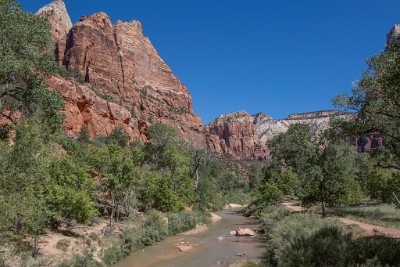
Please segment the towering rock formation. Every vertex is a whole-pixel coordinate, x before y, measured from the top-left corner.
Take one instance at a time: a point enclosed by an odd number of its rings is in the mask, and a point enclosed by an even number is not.
[[[392,41],[393,41],[396,36],[399,37],[400,33],[400,24],[395,24],[389,32],[387,33],[386,38],[386,46]],[[397,42],[399,41],[397,40],[396,40]]]
[[[62,0],[55,0],[55,1],[45,6],[38,10],[36,14],[40,16],[47,17],[51,26],[52,42],[55,48],[55,57],[57,61],[61,64],[62,62],[65,50],[67,36],[70,30],[73,26],[65,5]]]
[[[260,142],[252,116],[245,112],[241,111],[220,116],[205,127],[207,146],[208,150],[218,153],[223,153],[237,159],[251,159],[264,160],[268,158],[268,150],[264,143]]]
[[[83,77],[86,84],[86,89],[91,90],[98,96],[105,98],[109,102],[117,103],[120,107],[129,111],[132,121],[137,121],[132,125],[142,125],[145,129],[150,123],[160,122],[174,127],[188,141],[198,147],[204,147],[205,141],[202,131],[202,123],[199,117],[193,113],[190,94],[157,53],[148,38],[143,36],[141,23],[137,21],[126,22],[118,21],[113,25],[108,15],[102,12],[89,16],[83,16],[76,24],[72,26],[64,4],[61,0],[57,0],[37,11],[39,15],[48,17],[52,29],[53,43],[56,49],[56,59],[70,71],[78,73]],[[91,136],[98,135],[96,120],[82,120],[74,121],[67,116],[66,123],[72,134],[79,130],[83,123],[88,124]],[[64,92],[64,97],[69,104],[75,102],[68,98]],[[50,79],[50,85],[55,91],[59,88],[51,84],[54,79]],[[117,126],[111,124],[109,128]],[[137,129],[128,132],[134,133]],[[77,108],[82,111],[82,106]]]

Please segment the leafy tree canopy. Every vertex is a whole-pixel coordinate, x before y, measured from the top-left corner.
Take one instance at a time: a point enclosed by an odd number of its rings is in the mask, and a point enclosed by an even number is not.
[[[57,93],[46,90],[46,84],[40,75],[53,73],[58,69],[53,58],[53,48],[51,44],[50,28],[46,19],[20,10],[19,6],[15,1],[9,0],[0,1],[0,110],[0,116],[4,116],[12,121],[15,119],[14,113],[18,111],[27,116],[39,113],[41,120],[57,127],[61,120],[60,116],[57,112],[62,106],[62,99]]]
[[[400,133],[398,130],[400,126],[400,44],[396,41],[388,45],[386,50],[377,55],[373,56],[367,60],[368,69],[363,74],[360,80],[355,83],[351,95],[344,94],[340,94],[332,101],[336,106],[350,110],[358,111],[360,119],[348,122],[341,121],[336,123],[345,135],[362,135],[366,134],[377,133],[383,137],[387,147],[396,157],[398,162],[400,157]],[[397,161],[397,168],[400,168]]]

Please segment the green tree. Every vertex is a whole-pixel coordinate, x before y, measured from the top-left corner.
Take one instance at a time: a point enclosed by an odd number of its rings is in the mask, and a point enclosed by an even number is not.
[[[400,190],[400,183],[398,173],[393,173],[393,171],[389,169],[376,166],[371,166],[366,177],[366,186],[369,196],[373,199],[375,199],[385,203],[392,202],[395,200],[392,192],[398,193]]]
[[[84,166],[79,165],[69,156],[62,156],[64,157],[54,159],[49,168],[50,181],[49,181],[45,195],[46,203],[51,213],[51,218],[54,224],[58,224],[62,222],[68,222],[74,219],[81,223],[87,223],[91,218],[97,214],[97,210],[95,205],[96,187],[95,182],[89,174]]]
[[[145,157],[147,162],[155,165],[156,167],[161,169],[167,167],[168,162],[163,161],[166,159],[165,151],[172,147],[176,147],[183,152],[184,145],[176,130],[169,126],[165,125],[161,123],[151,125],[147,130],[147,133],[149,137],[149,142],[146,143],[144,149],[146,157]]]
[[[340,94],[332,101],[336,106],[351,110],[358,112],[358,119],[350,121],[336,121],[336,127],[341,130],[343,136],[361,136],[373,134],[379,134],[383,139],[385,143],[384,147],[377,149],[371,154],[375,161],[375,165],[385,168],[400,170],[400,132],[398,131],[400,124],[400,118],[399,114],[400,106],[400,45],[397,38],[386,47],[385,51],[371,57],[367,61],[367,69],[362,75],[361,79],[355,83],[351,95],[344,94]],[[394,189],[387,192],[387,195],[393,195]]]
[[[343,143],[333,143],[319,151],[318,162],[305,172],[301,174],[303,187],[303,191],[301,197],[304,203],[311,203],[320,202],[322,207],[322,213],[324,217],[326,213],[325,208],[326,205],[332,206],[347,204],[356,204],[360,202],[362,195],[361,188],[356,179],[357,168],[355,164],[356,153],[353,147]]]
[[[105,194],[102,195],[105,199],[100,199],[101,203],[110,208],[110,226],[114,218],[118,220],[122,209],[128,214],[136,203],[136,197],[134,188],[139,174],[139,162],[135,162],[131,150],[127,147],[120,147],[116,142],[112,142],[100,147],[92,147],[89,152],[89,164],[93,167],[95,172],[100,176],[100,183],[101,189]]]
[[[52,153],[51,145],[45,141],[47,137],[41,127],[33,120],[20,120],[15,126],[16,136],[14,139],[15,144],[11,146],[4,142],[0,142],[0,166],[2,170],[0,174],[0,240],[5,238],[6,242],[14,243],[18,246],[28,237],[32,237],[32,254],[36,256],[37,250],[37,236],[42,233],[49,221],[49,216],[44,194],[48,176],[46,171],[48,166],[48,160]]]
[[[305,124],[295,124],[290,126],[287,132],[279,135],[272,139],[268,143],[272,157],[271,165],[279,169],[283,169],[290,166],[294,172],[298,174],[303,172],[315,163],[317,154],[316,152],[317,148],[313,141],[309,126]]]
[[[107,141],[110,142],[116,142],[119,146],[124,147],[128,144],[129,138],[129,136],[123,131],[122,127],[118,126],[113,129],[111,134],[108,136]]]
[[[261,183],[264,177],[262,165],[260,163],[256,162],[249,166],[249,185],[250,189],[254,189],[258,187]]]
[[[151,201],[147,203],[153,208],[159,209],[163,211],[177,211],[183,209],[185,205],[191,204],[194,199],[194,188],[195,184],[191,170],[191,160],[190,151],[179,136],[175,129],[160,123],[149,126],[147,133],[151,141],[145,144],[145,161],[152,167],[153,171],[158,170],[159,173],[151,172],[144,178],[149,187],[156,182],[159,183],[159,188],[152,193],[156,201]],[[149,200],[148,193],[148,189],[143,189],[144,199]]]
[[[399,108],[400,110],[400,45],[394,42],[389,45],[385,51],[368,59],[367,62],[368,69],[362,75],[361,79],[354,84],[352,95],[340,94],[332,101],[335,105],[358,112],[360,119],[348,122],[342,122],[341,127],[346,133],[363,135],[364,134],[378,133],[383,136],[389,148],[398,156],[400,156],[400,150],[398,146],[400,142],[400,134],[398,130],[400,123]]]
[[[50,125],[53,131],[57,130],[61,122],[61,116],[57,112],[62,106],[62,98],[57,93],[46,90],[47,85],[41,76],[47,73],[54,73],[57,68],[53,56],[53,48],[51,44],[50,28],[46,19],[20,10],[19,5],[14,1],[10,0],[0,1],[0,110],[0,115],[14,121],[16,112],[22,112],[23,115],[30,116],[34,114],[38,115],[42,121]]]
[[[356,163],[357,155],[353,148],[348,145],[338,141],[332,142],[323,139],[323,134],[321,137],[323,142],[317,139],[313,140],[308,125],[300,125],[296,124],[289,127],[287,132],[278,136],[269,142],[272,156],[271,166],[272,170],[268,170],[266,176],[267,182],[276,186],[279,190],[285,194],[295,192],[300,199],[306,204],[320,202],[322,206],[323,214],[325,216],[325,206],[330,205],[353,204],[357,203],[361,197],[361,189],[356,177],[358,170]],[[296,188],[298,183],[296,178],[297,176],[300,185],[298,189]]]

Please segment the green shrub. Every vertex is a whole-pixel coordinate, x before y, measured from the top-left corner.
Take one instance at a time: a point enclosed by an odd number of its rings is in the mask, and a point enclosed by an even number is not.
[[[67,251],[69,247],[71,242],[69,242],[71,241],[66,239],[63,239],[59,240],[56,244],[56,248],[65,252]]]
[[[323,228],[330,227],[334,227],[339,228],[340,226],[336,221],[328,219],[321,219],[316,215],[308,213],[301,214],[296,214],[289,216],[284,219],[277,225],[273,228],[270,234],[271,239],[267,243],[267,250],[262,257],[272,264],[280,266],[301,266],[296,264],[292,265],[290,261],[292,258],[292,254],[296,253],[299,254],[299,245],[305,240],[309,240],[319,231]],[[305,258],[304,261],[309,260],[306,258],[312,257],[312,255],[301,255]],[[314,238],[318,238],[318,236]]]
[[[368,237],[352,240],[351,235],[343,232],[340,224],[336,221],[329,219],[322,219],[313,214],[296,214],[285,217],[285,212],[276,208],[269,207],[270,212],[261,217],[261,224],[267,230],[270,239],[267,242],[267,249],[263,256],[264,260],[274,266],[386,266],[400,266],[400,241],[386,236],[377,236]]]
[[[102,256],[102,260],[106,265],[111,265],[135,251],[145,246],[149,246],[164,239],[168,236],[168,230],[162,218],[160,213],[156,211],[150,211],[142,223],[142,227],[138,228],[130,229],[126,229],[122,231],[119,237],[111,240],[111,244],[108,248],[103,251]]]
[[[353,241],[350,246],[348,252],[348,261],[349,265],[364,264],[368,265],[372,262],[378,262],[383,266],[400,266],[400,242],[397,240],[390,237],[376,235],[369,237],[361,238]]]
[[[225,197],[226,203],[233,203],[243,205],[249,204],[250,203],[252,199],[250,195],[251,194],[246,193],[241,190],[235,189],[237,190],[232,190],[226,193]]]
[[[147,214],[145,223],[146,227],[149,231],[148,235],[152,235],[155,239],[155,243],[156,242],[160,241],[168,237],[168,228],[160,212],[153,210]]]
[[[99,242],[100,240],[100,238],[98,234],[94,232],[91,232],[89,235],[89,237],[91,240]]]
[[[123,243],[122,239],[116,238],[118,239],[113,239],[111,242],[111,246],[106,249],[102,251],[102,255],[101,259],[103,263],[107,266],[111,266],[113,264],[117,262],[121,259],[126,256],[124,253],[122,243],[123,245]]]
[[[351,240],[350,235],[344,235],[341,230],[337,225],[333,225],[329,226],[324,226],[319,230],[310,236],[309,237],[300,235],[295,238],[290,248],[290,253],[285,253],[285,258],[281,260],[281,265],[284,266],[336,266],[338,267],[345,266],[346,254],[347,248]]]
[[[271,233],[272,229],[281,221],[287,217],[285,216],[289,215],[289,213],[284,207],[280,206],[281,207],[272,206],[268,206],[265,211],[259,218],[260,229],[264,232],[267,233]]]
[[[197,212],[181,211],[183,212],[176,213],[172,213],[168,214],[168,226],[169,234],[172,235],[193,229],[197,224],[202,223],[208,223],[210,219],[209,215],[205,213],[201,212]]]
[[[79,267],[101,267],[105,266],[101,263],[93,259],[93,254],[88,250],[87,250],[82,254],[75,254],[72,258],[72,259],[64,261],[58,264],[57,267],[72,267],[70,266]]]

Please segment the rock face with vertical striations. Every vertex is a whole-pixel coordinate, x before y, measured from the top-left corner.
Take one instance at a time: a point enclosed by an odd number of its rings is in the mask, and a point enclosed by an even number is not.
[[[197,147],[205,147],[205,141],[201,126],[201,119],[193,112],[190,94],[185,87],[160,57],[150,41],[142,34],[142,25],[137,21],[126,22],[118,21],[113,25],[108,15],[102,12],[89,16],[84,16],[72,27],[68,24],[69,18],[64,4],[61,0],[57,0],[37,11],[42,16],[47,16],[52,27],[53,43],[56,49],[56,57],[59,63],[64,65],[71,72],[79,73],[87,84],[87,88],[99,96],[103,96],[129,111],[133,119],[141,125],[147,125],[159,122],[175,127],[182,137]]]
[[[400,24],[395,24],[389,32],[387,33],[386,38],[386,46],[388,46],[391,41],[393,41],[400,42],[395,38],[400,36]]]
[[[259,140],[253,118],[247,113],[243,111],[222,115],[213,121],[205,127],[206,134],[207,148],[211,151],[218,153],[223,153],[237,159],[264,160],[268,158],[268,151],[266,146]]]
[[[109,135],[115,127],[119,127],[129,136],[130,140],[138,139],[143,141],[147,138],[143,128],[147,126],[141,124],[131,116],[130,111],[123,107],[114,103],[105,100],[99,97],[87,86],[58,77],[52,76],[46,79],[49,84],[49,90],[55,91],[59,92],[64,99],[65,103],[64,108],[60,111],[65,114],[65,119],[62,128],[65,133],[70,136],[75,136],[80,132],[83,125],[87,125],[90,136],[102,136]]]
[[[66,44],[67,35],[72,27],[72,23],[66,8],[64,2],[60,0],[56,0],[48,5],[44,6],[36,12],[36,14],[43,17],[47,17],[51,26],[52,42],[55,48],[55,57],[57,61],[61,64],[63,60]]]

